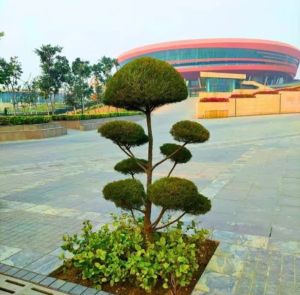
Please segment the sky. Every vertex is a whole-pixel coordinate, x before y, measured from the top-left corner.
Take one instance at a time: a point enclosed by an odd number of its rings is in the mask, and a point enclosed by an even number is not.
[[[71,61],[78,57],[94,63],[104,55],[116,57],[122,53],[133,48],[153,43],[186,39],[217,38],[251,38],[266,39],[288,43],[300,48],[300,0],[294,0],[146,0],[0,0],[0,32],[4,31],[5,35],[0,41],[0,57],[18,56],[23,66],[23,79],[26,80],[39,74],[39,60],[33,50],[44,44],[59,45],[63,47],[63,53]],[[296,78],[300,78],[300,70]]]

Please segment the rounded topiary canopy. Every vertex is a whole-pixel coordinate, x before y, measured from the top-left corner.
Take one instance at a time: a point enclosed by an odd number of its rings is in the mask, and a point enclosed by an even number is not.
[[[211,202],[208,198],[201,194],[197,194],[199,195],[195,198],[187,205],[186,206],[184,211],[190,214],[198,215],[207,213],[211,208]]]
[[[197,143],[201,143],[207,141],[209,138],[209,131],[203,126],[199,123],[191,121],[185,120],[184,121],[180,121],[174,124],[171,129],[170,132],[174,138],[176,140],[180,142]]]
[[[108,122],[99,127],[98,131],[102,136],[111,140],[115,143],[119,145],[126,146],[137,146],[145,144],[148,140],[148,138],[144,131],[144,129],[139,125],[133,122],[120,120],[116,120],[111,122]]]
[[[140,159],[128,158],[117,163],[114,168],[117,171],[123,174],[128,174],[133,175],[139,173],[144,173],[145,171],[138,164],[139,163],[145,167],[145,169],[147,165],[147,161],[143,159]]]
[[[181,149],[175,154],[170,157],[170,160],[177,163],[186,163],[191,159],[192,155],[190,151],[186,148],[176,144],[168,143],[163,145],[160,148],[161,153],[166,156],[169,156],[181,147]]]
[[[116,206],[126,210],[128,210],[136,208],[140,208],[143,204],[146,195],[144,189],[143,184],[139,180],[131,179],[121,180],[112,182],[107,184],[103,189],[103,194],[105,199],[114,202]]]
[[[148,190],[148,197],[154,204],[162,207],[166,209],[181,210],[191,214],[202,214],[206,210],[211,208],[208,205],[209,200],[203,196],[199,194],[197,188],[194,183],[186,179],[174,177],[166,177],[158,180],[151,184]]]
[[[159,106],[169,103],[179,102],[187,98],[188,94],[186,84],[181,76],[172,66],[165,62],[160,60],[148,57],[141,57],[130,62],[117,71],[112,78],[108,81],[104,97],[104,103],[117,107],[124,108],[131,110],[139,110],[144,112],[148,112]]]

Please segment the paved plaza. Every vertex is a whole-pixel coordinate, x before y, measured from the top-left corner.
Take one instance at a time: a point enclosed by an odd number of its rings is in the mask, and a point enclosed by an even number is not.
[[[194,155],[189,163],[178,167],[174,175],[188,178],[194,181],[202,192],[212,200],[212,210],[204,216],[196,217],[201,221],[203,226],[213,229],[213,237],[221,241],[216,253],[199,283],[194,294],[279,294],[283,295],[300,294],[300,114],[275,116],[245,117],[225,119],[197,120],[210,130],[211,138],[207,143],[187,146]],[[114,164],[125,157],[111,142],[100,137],[96,131],[69,131],[67,136],[42,140],[0,143],[0,262],[46,275],[62,264],[59,258],[62,234],[76,232],[81,228],[83,220],[90,219],[96,226],[106,222],[110,219],[109,213],[116,211],[114,205],[104,200],[101,195],[102,187],[108,182],[123,177],[112,169]],[[160,159],[159,148],[161,144],[172,140],[169,131],[172,124],[179,120],[193,118],[195,100],[190,99],[181,103],[163,107],[155,113],[153,120],[155,138],[156,160]],[[156,178],[166,174],[171,165],[165,164],[156,173]],[[145,146],[135,149],[137,155],[143,157]],[[140,124],[146,125],[142,118]]]

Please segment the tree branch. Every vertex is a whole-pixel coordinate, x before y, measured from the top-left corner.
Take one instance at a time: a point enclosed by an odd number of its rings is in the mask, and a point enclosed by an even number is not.
[[[138,160],[135,156],[130,149],[130,147],[125,147],[125,148],[131,156],[131,158],[135,159],[135,160],[139,167],[140,166],[144,171],[145,172],[147,172],[147,170],[139,160],[138,162]]]
[[[163,215],[167,209],[163,208],[162,208],[160,213],[157,218],[152,224],[153,225],[151,225],[154,230],[155,228],[160,221],[163,216]]]
[[[121,146],[121,145],[117,143],[118,147],[129,157],[136,160],[136,162],[138,165],[139,166],[146,172],[147,172],[147,170],[137,159],[131,151],[130,148],[126,147],[125,148]]]
[[[157,230],[167,227],[180,220],[186,213],[185,211],[183,214],[182,214],[174,220],[168,223],[158,227],[156,227],[156,231]]]
[[[153,164],[152,171],[158,166],[164,162],[169,159],[182,149],[183,149],[184,146],[188,144],[188,142],[185,142],[182,146],[172,153],[160,161],[158,162],[154,165]]]
[[[171,172],[169,172],[167,177],[171,177],[170,176],[177,164],[177,162],[174,162],[174,164],[170,171]]]
[[[137,223],[137,221],[135,217],[134,213],[132,209],[130,209],[131,214],[133,219],[134,219],[135,223]]]

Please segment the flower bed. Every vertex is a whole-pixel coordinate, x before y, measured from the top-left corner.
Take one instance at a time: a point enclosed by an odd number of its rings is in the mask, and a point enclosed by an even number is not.
[[[295,87],[285,88],[277,89],[278,93],[280,91],[300,91],[300,86]]]
[[[229,102],[229,99],[228,98],[212,97],[206,97],[201,99],[200,98],[200,102]]]
[[[233,94],[229,97],[232,98],[255,98],[255,95],[251,94]]]
[[[255,96],[257,94],[277,94],[280,92],[273,90],[264,90],[266,91],[261,91],[255,92]]]
[[[218,243],[207,239],[208,235],[208,230],[197,230],[193,224],[188,230],[193,232],[188,235],[184,234],[182,223],[164,232],[156,232],[152,244],[146,244],[142,232],[142,223],[138,224],[128,216],[124,215],[120,218],[115,217],[112,228],[108,225],[104,225],[99,231],[94,232],[90,223],[85,221],[82,236],[64,236],[65,243],[62,248],[69,251],[75,256],[70,260],[65,259],[64,266],[50,275],[54,277],[90,287],[98,286],[105,291],[115,294],[152,294],[159,295],[168,294],[169,290],[176,291],[176,295],[191,294],[196,284],[217,247]]]

